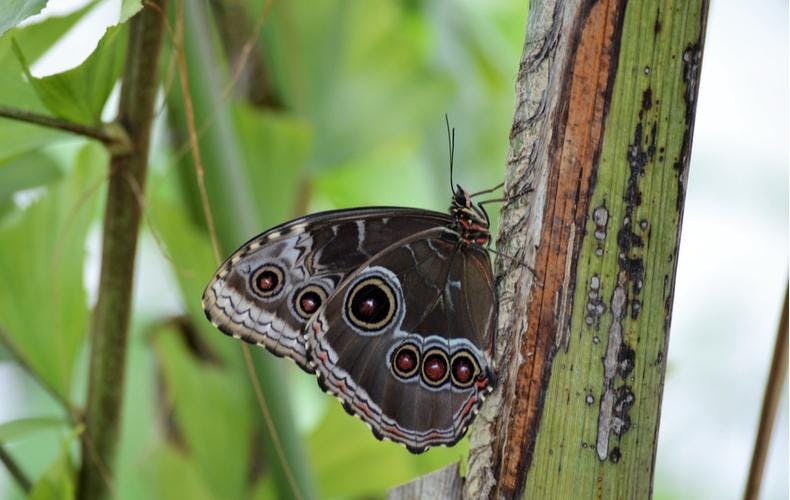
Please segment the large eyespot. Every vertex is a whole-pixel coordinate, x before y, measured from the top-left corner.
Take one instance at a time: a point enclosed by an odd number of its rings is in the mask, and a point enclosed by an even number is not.
[[[392,353],[391,365],[393,370],[396,375],[402,378],[407,379],[415,375],[419,369],[420,365],[420,356],[419,351],[416,345],[409,343],[402,345]]]
[[[395,315],[397,304],[396,296],[391,286],[383,278],[376,276],[371,276],[360,281],[353,287],[347,297],[346,304],[346,311],[348,319],[357,327],[367,332],[380,330],[388,325]]]
[[[307,320],[319,309],[326,299],[327,295],[326,291],[318,285],[308,285],[293,295],[293,301],[294,309],[300,317]]]
[[[464,349],[455,353],[452,358],[451,367],[452,384],[460,388],[467,388],[473,385],[480,370],[478,363],[472,354]]]
[[[447,379],[449,375],[449,361],[446,353],[442,349],[435,348],[428,351],[423,358],[421,374],[424,382],[430,386],[435,387],[442,385]]]
[[[281,292],[284,286],[284,274],[282,270],[279,266],[271,264],[267,264],[260,267],[252,273],[250,282],[251,288],[255,294],[263,298],[270,298],[275,296]]]

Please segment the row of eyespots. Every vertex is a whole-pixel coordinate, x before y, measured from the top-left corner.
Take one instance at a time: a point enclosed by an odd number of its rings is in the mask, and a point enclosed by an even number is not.
[[[371,276],[361,280],[352,287],[345,306],[346,316],[351,324],[367,332],[379,331],[389,326],[395,316],[398,306],[394,289],[386,280],[379,276]],[[280,266],[269,263],[257,268],[250,277],[250,286],[254,294],[263,299],[277,298],[285,287],[285,273]],[[308,319],[317,311],[326,299],[328,293],[321,286],[309,285],[293,294],[294,309],[301,318]]]
[[[277,297],[285,287],[285,275],[282,269],[278,265],[266,264],[253,271],[250,280],[250,285],[254,293],[261,298],[268,299]],[[302,319],[307,320],[318,310],[326,299],[328,293],[320,286],[311,284],[302,288],[293,294],[293,305],[296,312]]]
[[[432,347],[423,354],[415,344],[405,343],[393,352],[391,363],[393,371],[397,376],[407,380],[419,373],[421,380],[426,384],[432,387],[438,387],[450,380],[454,386],[461,388],[467,388],[473,385],[476,377],[480,374],[479,365],[473,355],[468,350],[459,350],[450,357],[442,348]]]

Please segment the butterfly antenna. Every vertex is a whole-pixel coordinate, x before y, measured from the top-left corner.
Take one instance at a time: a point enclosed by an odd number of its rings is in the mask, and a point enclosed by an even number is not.
[[[455,189],[453,179],[454,153],[454,128],[450,128],[448,115],[446,113],[445,118],[447,131],[448,141],[449,154],[450,170],[450,182],[451,192],[454,193]]]

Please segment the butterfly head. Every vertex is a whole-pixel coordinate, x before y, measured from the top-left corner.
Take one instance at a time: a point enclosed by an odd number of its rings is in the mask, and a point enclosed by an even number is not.
[[[474,203],[470,194],[459,185],[456,184],[450,209],[450,213],[453,217],[461,235],[461,239],[465,242],[482,246],[486,245],[490,240],[490,233],[489,229],[490,223],[488,215],[482,205]]]

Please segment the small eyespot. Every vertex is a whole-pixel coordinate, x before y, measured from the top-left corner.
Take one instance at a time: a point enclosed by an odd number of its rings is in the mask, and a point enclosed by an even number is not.
[[[293,296],[294,308],[299,316],[306,320],[308,319],[319,309],[326,299],[327,295],[326,291],[318,285],[308,285]]]
[[[373,276],[362,280],[354,286],[348,296],[346,303],[346,313],[351,322],[357,327],[366,331],[375,331],[383,329],[393,320],[397,307],[397,301],[392,287],[383,279],[377,276]]]
[[[448,379],[449,373],[449,363],[447,355],[444,351],[435,348],[428,351],[423,358],[421,374],[424,382],[430,386],[437,387],[441,385]]]
[[[420,363],[420,357],[418,348],[414,344],[406,343],[401,346],[392,354],[391,365],[395,374],[402,378],[407,379],[415,375],[419,369]]]
[[[271,264],[267,264],[260,267],[252,273],[250,280],[251,288],[255,294],[263,298],[270,298],[275,296],[281,292],[284,286],[284,274],[282,270],[279,266]]]
[[[451,370],[452,384],[460,388],[467,388],[472,386],[475,382],[475,380],[480,371],[478,364],[474,357],[466,349],[455,353],[453,356],[451,364]]]

